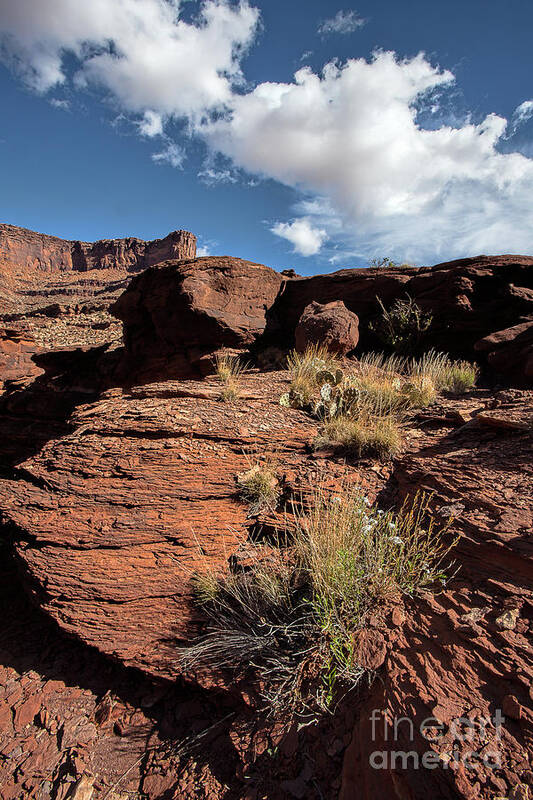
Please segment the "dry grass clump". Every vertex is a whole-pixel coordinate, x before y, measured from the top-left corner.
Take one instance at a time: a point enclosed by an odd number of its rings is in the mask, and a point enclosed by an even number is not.
[[[309,404],[317,392],[317,375],[322,371],[329,371],[334,372],[341,366],[338,358],[329,352],[327,348],[322,345],[314,344],[307,347],[303,354],[293,350],[287,357],[287,366],[291,377],[290,391],[299,405],[303,408]]]
[[[335,495],[317,487],[308,503],[299,502],[294,505],[294,524],[287,528],[288,546],[284,549],[255,545],[253,564],[246,571],[218,573],[195,579],[196,597],[210,623],[204,636],[182,652],[182,664],[185,669],[230,669],[244,677],[252,671],[268,710],[274,714],[302,714],[330,707],[339,688],[346,690],[357,683],[364,673],[354,654],[354,634],[364,627],[368,612],[387,599],[403,593],[411,595],[441,585],[445,580],[441,565],[453,544],[443,540],[444,530],[436,525],[429,511],[429,497],[419,493],[397,512],[378,510],[358,488],[343,485]]]
[[[367,456],[375,456],[382,460],[393,457],[400,451],[402,443],[401,427],[395,414],[382,415],[360,414],[356,417],[340,416],[326,421],[314,443],[315,448],[331,445],[360,457]]]
[[[240,388],[239,383],[242,376],[246,370],[246,365],[242,363],[239,357],[225,353],[219,354],[215,356],[215,365],[217,377],[223,385],[220,394],[220,399],[224,402],[234,402],[240,396]]]
[[[477,365],[461,360],[452,360],[445,354],[431,350],[419,359],[411,361],[409,368],[411,376],[424,376],[430,378],[438,391],[446,391],[456,394],[461,394],[473,388],[479,376],[479,370]]]
[[[479,370],[477,366],[465,361],[456,361],[451,363],[446,373],[445,380],[443,388],[453,394],[457,395],[462,394],[471,389],[475,384],[479,375]]]
[[[245,472],[239,474],[236,480],[240,495],[250,506],[250,513],[256,514],[265,509],[271,509],[275,507],[280,495],[280,485],[277,477],[275,464],[267,460],[267,461],[257,463],[252,466]]]
[[[435,402],[438,393],[433,379],[429,375],[419,374],[421,375],[414,374],[404,384],[402,388],[402,392],[409,406],[415,408],[424,408]]]
[[[425,408],[435,402],[439,391],[448,391],[457,394],[464,392],[474,384],[478,373],[477,367],[466,362],[452,360],[446,355],[430,351],[421,358],[411,360],[395,355],[389,356],[373,353],[364,355],[353,368],[345,372],[337,359],[326,350],[315,345],[301,354],[294,353],[288,358],[292,381],[290,391],[279,399],[281,404],[305,409],[323,423],[316,445],[333,444],[359,455],[374,455],[382,459],[393,456],[400,450],[402,425],[408,409]]]

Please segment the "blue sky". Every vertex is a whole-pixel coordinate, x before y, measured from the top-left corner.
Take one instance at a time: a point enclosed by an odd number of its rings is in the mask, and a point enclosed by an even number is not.
[[[0,0],[2,118],[0,122],[0,220],[68,238],[93,239],[131,235],[153,239],[181,227],[197,233],[204,252],[235,255],[307,274],[360,265],[382,255],[423,265],[482,252],[533,252],[533,68],[533,6],[526,0],[376,1],[353,4],[310,0],[244,2],[156,0],[95,0],[84,9],[76,0]]]

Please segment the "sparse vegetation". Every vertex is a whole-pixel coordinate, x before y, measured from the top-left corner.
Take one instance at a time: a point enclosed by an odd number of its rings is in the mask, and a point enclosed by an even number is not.
[[[448,391],[454,394],[461,394],[470,389],[474,386],[479,375],[479,370],[476,365],[465,361],[454,361],[445,354],[431,350],[419,359],[410,363],[409,368],[411,376],[426,377],[431,379],[438,391]]]
[[[424,312],[412,297],[406,294],[406,299],[397,298],[388,310],[379,297],[377,299],[382,312],[378,320],[370,324],[369,327],[386,347],[398,353],[405,355],[410,355],[419,351],[423,343],[426,334],[432,324],[433,318],[429,312]]]
[[[472,387],[477,376],[477,367],[462,361],[453,361],[446,355],[431,351],[418,359],[409,360],[396,354],[389,356],[373,353],[365,354],[349,372],[341,368],[340,361],[315,346],[301,355],[292,353],[290,361],[292,381],[290,391],[280,398],[280,404],[304,409],[322,421],[322,427],[314,446],[333,445],[359,456],[375,456],[382,459],[393,457],[401,448],[403,423],[409,409],[424,408],[435,402],[439,391],[448,391],[458,394]]]
[[[369,264],[370,268],[410,268],[414,266],[414,265],[405,262],[401,263],[394,262],[391,258],[387,257],[376,257],[371,259]]]
[[[301,354],[294,350],[287,356],[287,365],[290,375],[291,381],[289,394],[287,398],[287,404],[295,407],[304,408],[310,403],[317,391],[317,375],[323,371],[336,372],[340,366],[339,359],[330,353],[325,346],[313,344],[306,348],[305,352]]]
[[[424,408],[434,403],[437,397],[437,390],[434,382],[431,376],[422,374],[414,374],[405,382],[402,388],[402,392],[406,399],[410,407],[419,408]]]
[[[367,456],[375,456],[381,459],[389,458],[397,454],[401,448],[402,438],[400,425],[396,417],[392,414],[386,415],[374,415],[360,414],[356,417],[339,416],[325,422],[313,445],[317,448],[330,445],[352,453],[358,457]]]
[[[233,402],[239,397],[240,391],[239,383],[242,376],[246,370],[246,366],[242,363],[239,357],[225,353],[218,353],[215,358],[215,362],[216,374],[219,380],[223,385],[220,394],[220,399],[224,402]]]
[[[441,585],[445,579],[441,564],[453,545],[443,538],[444,530],[436,525],[429,511],[429,496],[418,494],[397,512],[381,510],[372,505],[362,491],[344,485],[334,494],[318,487],[307,504],[302,501],[294,504],[293,522],[287,528],[288,546],[284,548],[256,545],[253,565],[245,571],[220,573],[195,580],[197,601],[209,619],[209,627],[205,635],[181,653],[184,669],[210,668],[217,670],[229,669],[243,677],[252,669],[266,706],[272,714],[304,714],[331,707],[339,690],[346,690],[358,683],[365,671],[357,662],[353,636],[365,626],[369,611],[375,612],[384,601],[402,593],[410,595]]]
[[[457,395],[462,394],[469,390],[474,386],[479,375],[478,367],[466,361],[456,361],[451,363],[447,372],[443,388],[447,391]]]
[[[239,489],[240,496],[250,505],[250,512],[254,514],[258,513],[262,510],[269,508],[274,508],[280,495],[280,486],[276,473],[276,469],[273,462],[268,460],[254,464],[246,471],[237,476],[237,485]]]

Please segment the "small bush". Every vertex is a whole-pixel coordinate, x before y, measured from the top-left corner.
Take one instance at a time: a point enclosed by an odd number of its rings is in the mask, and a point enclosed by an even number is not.
[[[462,394],[469,390],[474,386],[479,375],[479,371],[477,366],[465,361],[457,361],[451,363],[445,379],[443,389],[457,395]]]
[[[419,350],[426,334],[432,323],[433,318],[431,314],[423,311],[408,294],[405,300],[400,298],[396,299],[390,308],[386,309],[379,297],[378,302],[381,309],[381,316],[378,321],[372,323],[368,326],[378,337],[383,344],[394,351],[403,354],[411,354]]]
[[[250,505],[250,510],[252,514],[258,513],[262,510],[275,507],[280,494],[280,486],[276,474],[275,466],[270,463],[266,462],[254,464],[248,471],[237,475],[237,485],[239,489],[240,496]]]
[[[370,268],[410,268],[414,266],[414,265],[405,262],[401,263],[394,262],[391,258],[387,257],[383,257],[379,258],[375,257],[377,258],[372,258],[369,264]]]
[[[443,541],[444,529],[438,528],[429,512],[429,496],[418,494],[397,512],[380,510],[371,504],[360,490],[351,486],[341,486],[335,495],[318,486],[306,505],[301,501],[294,505],[293,523],[287,530],[288,547],[284,550],[255,545],[253,564],[247,571],[218,573],[195,580],[196,599],[210,622],[206,634],[182,651],[182,667],[186,670],[205,669],[227,669],[249,679],[251,670],[270,714],[306,714],[330,708],[339,689],[347,690],[356,684],[365,673],[354,656],[354,635],[365,626],[368,614],[375,611],[380,602],[404,593],[412,596],[431,587],[440,587],[445,580],[441,564],[454,543]]]

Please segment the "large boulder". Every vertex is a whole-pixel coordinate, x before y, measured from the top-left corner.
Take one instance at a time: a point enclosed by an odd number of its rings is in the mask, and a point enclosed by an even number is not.
[[[474,348],[479,353],[485,354],[488,362],[494,370],[500,373],[510,373],[514,374],[516,381],[526,384],[533,382],[533,318],[505,329],[497,331],[481,339],[475,343]]]
[[[316,434],[316,425],[296,410],[282,408],[277,400],[285,387],[283,378],[254,374],[244,377],[240,404],[219,403],[219,387],[215,380],[201,382],[173,381],[122,390],[114,388],[102,394],[96,402],[79,407],[69,422],[70,434],[50,419],[41,421],[48,429],[48,443],[39,442],[35,419],[33,450],[17,468],[17,478],[0,479],[0,504],[2,521],[12,531],[21,575],[35,602],[65,630],[100,651],[155,678],[174,679],[180,673],[179,646],[196,635],[201,619],[192,601],[191,576],[225,566],[230,556],[248,541],[253,524],[247,505],[236,497],[236,475],[249,469],[251,449],[279,454],[285,469],[292,469],[306,457],[307,442]],[[10,437],[7,427],[0,441],[2,460]],[[12,417],[13,430],[25,424],[19,417]]]
[[[314,344],[322,344],[331,352],[341,355],[345,355],[356,347],[359,339],[359,334],[358,330],[359,320],[356,314],[348,310],[342,300],[324,304],[314,301],[304,309],[295,331],[295,347],[298,352],[304,352],[307,346]]]
[[[206,357],[223,347],[247,349],[265,329],[267,309],[274,303],[283,280],[282,276],[269,267],[236,258],[224,257],[205,257],[186,261],[167,261],[146,271],[134,279],[126,291],[111,308],[111,313],[123,321],[124,339],[127,355],[125,374],[143,380],[164,377],[184,377],[197,375],[205,370]]]

